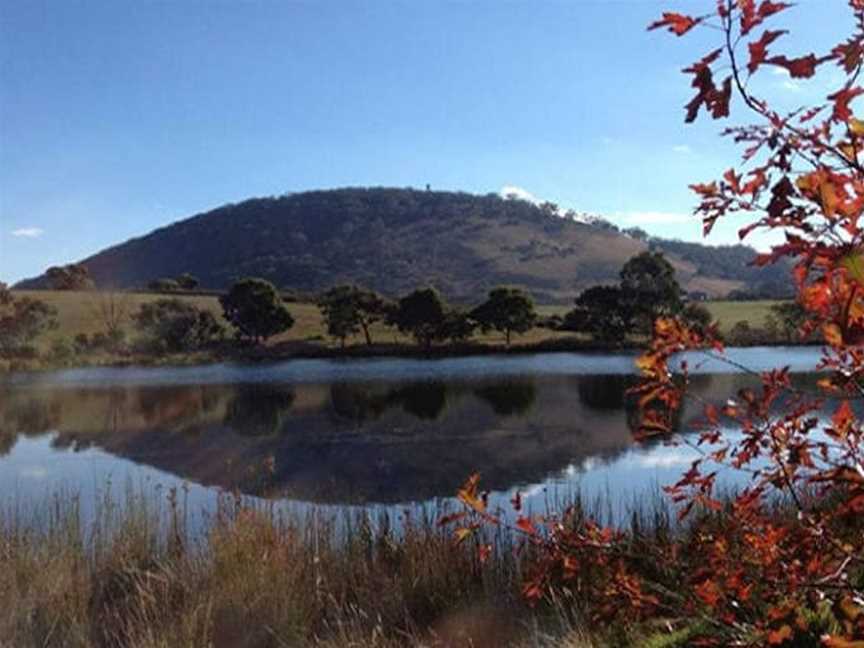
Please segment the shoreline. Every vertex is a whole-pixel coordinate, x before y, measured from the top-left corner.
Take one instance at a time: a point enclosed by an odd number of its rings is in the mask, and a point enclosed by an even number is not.
[[[226,363],[252,364],[317,359],[325,360],[387,358],[401,358],[419,360],[435,360],[449,358],[502,355],[522,355],[571,352],[604,353],[638,352],[646,348],[647,340],[629,340],[617,345],[608,345],[589,340],[558,338],[507,347],[502,344],[474,343],[435,346],[426,349],[410,344],[358,344],[343,348],[325,346],[314,343],[284,343],[268,347],[222,348],[212,350],[158,356],[139,354],[95,354],[88,357],[77,357],[69,361],[59,361],[52,358],[0,358],[0,375],[22,372],[44,372],[102,367],[113,368],[138,367],[184,367],[196,365],[204,366]],[[767,347],[805,347],[822,346],[820,340],[795,340],[755,339],[728,345],[740,348]]]

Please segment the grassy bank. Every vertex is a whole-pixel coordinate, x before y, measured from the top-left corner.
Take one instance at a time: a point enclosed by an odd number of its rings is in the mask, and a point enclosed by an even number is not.
[[[34,510],[20,504],[0,509],[0,645],[21,648],[235,648],[328,647],[379,648],[403,646],[431,648],[607,648],[627,646],[677,648],[692,646],[697,638],[723,638],[722,625],[705,613],[696,615],[680,589],[704,564],[695,546],[709,533],[720,533],[730,523],[730,509],[700,515],[696,526],[671,522],[667,514],[647,503],[635,511],[618,553],[626,557],[628,573],[638,575],[668,602],[646,616],[625,609],[616,623],[600,622],[593,616],[604,602],[580,598],[579,590],[556,586],[532,606],[523,597],[523,588],[539,558],[534,549],[515,541],[511,531],[492,528],[457,545],[451,528],[438,523],[445,509],[429,510],[425,517],[401,517],[398,521],[361,513],[281,513],[269,505],[248,506],[228,495],[194,534],[187,525],[188,513],[173,492],[165,500],[129,493],[119,506],[107,496],[85,520],[77,500],[67,494],[48,498]],[[821,632],[838,630],[829,612],[818,605],[807,611],[813,641],[793,645],[816,646]],[[591,527],[576,496],[566,526],[580,531]],[[585,563],[585,579],[610,575]],[[489,542],[491,550],[482,561],[477,547]],[[783,505],[775,511],[777,521],[790,513]],[[750,642],[733,645],[762,645],[757,632]]]

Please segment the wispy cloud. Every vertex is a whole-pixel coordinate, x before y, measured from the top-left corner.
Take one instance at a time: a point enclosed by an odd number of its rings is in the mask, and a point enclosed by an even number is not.
[[[672,150],[677,153],[688,154],[693,152],[689,145],[684,144],[682,145],[676,145],[672,147]]]
[[[670,212],[636,211],[634,212],[627,212],[623,215],[625,223],[636,225],[669,224],[693,222],[694,218],[692,215],[682,213]]]
[[[539,203],[540,201],[537,197],[522,187],[511,185],[505,185],[500,191],[500,195],[505,198],[514,198],[534,203]]]
[[[43,229],[36,227],[26,227],[22,228],[16,229],[11,232],[12,236],[16,237],[35,238],[41,237],[45,231]]]
[[[668,468],[690,464],[694,458],[691,454],[678,453],[674,452],[670,453],[662,452],[664,453],[654,453],[635,458],[636,462],[639,467],[646,468]]]

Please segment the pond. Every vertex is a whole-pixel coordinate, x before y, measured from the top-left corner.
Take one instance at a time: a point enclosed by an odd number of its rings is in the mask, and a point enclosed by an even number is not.
[[[674,481],[693,458],[687,450],[659,443],[636,445],[631,436],[638,415],[626,389],[634,384],[633,353],[551,353],[442,359],[304,360],[250,366],[232,365],[174,368],[97,368],[0,377],[0,492],[7,502],[41,501],[58,492],[76,492],[84,503],[104,496],[107,487],[161,490],[179,486],[193,508],[212,506],[218,492],[232,491],[297,507],[364,507],[375,510],[417,507],[449,499],[469,474],[480,471],[483,486],[501,503],[518,491],[537,509],[552,497],[579,491],[584,498],[602,500],[615,516],[659,493],[659,486]],[[740,387],[754,384],[754,377],[702,353],[687,357],[693,370],[692,389],[702,400],[722,403]],[[798,384],[816,383],[812,372],[819,358],[818,348],[731,348],[728,357],[755,370],[790,365]],[[696,405],[685,407],[678,418],[679,429],[686,432],[700,415]]]

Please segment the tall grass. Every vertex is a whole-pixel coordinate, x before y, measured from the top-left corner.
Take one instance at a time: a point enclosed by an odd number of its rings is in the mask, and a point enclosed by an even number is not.
[[[362,514],[285,513],[272,506],[253,505],[225,495],[202,529],[191,530],[181,496],[171,491],[166,503],[129,491],[119,505],[106,495],[85,518],[77,498],[67,493],[52,497],[34,509],[14,502],[0,511],[0,647],[155,647],[414,646],[588,646],[570,614],[527,609],[520,597],[521,563],[507,532],[491,532],[495,558],[482,565],[470,543],[454,548],[451,531],[437,525],[437,512],[399,520]]]

